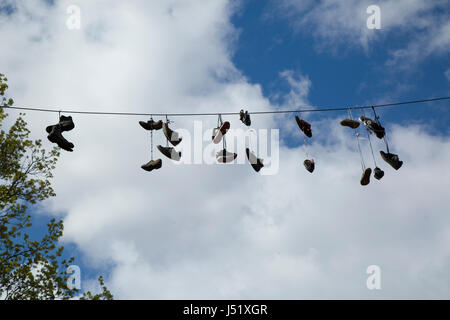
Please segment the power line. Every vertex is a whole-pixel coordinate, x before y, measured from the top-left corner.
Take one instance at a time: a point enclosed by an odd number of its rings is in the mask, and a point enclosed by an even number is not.
[[[218,114],[223,115],[239,115],[239,112],[226,112],[218,113],[220,112],[206,113],[145,113],[123,112],[111,112],[89,111],[64,110],[28,107],[6,106],[2,106],[2,108],[28,111],[47,112],[56,113],[75,114],[98,115],[130,116],[168,116],[172,117],[191,116],[217,116]],[[341,111],[345,111],[351,109],[358,110],[360,109],[377,108],[399,106],[404,105],[438,101],[450,99],[450,97],[439,97],[435,98],[416,100],[399,102],[384,104],[366,106],[344,107],[330,107],[314,109],[279,110],[247,112],[254,115],[261,114],[275,114],[292,113],[303,112],[301,113],[310,112],[320,112]]]

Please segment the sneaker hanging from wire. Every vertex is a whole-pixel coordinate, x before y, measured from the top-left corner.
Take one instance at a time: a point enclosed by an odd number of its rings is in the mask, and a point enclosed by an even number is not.
[[[251,121],[250,116],[248,112],[248,111],[241,110],[240,113],[240,119],[246,126],[250,126],[251,125]]]
[[[376,136],[380,139],[382,139],[385,135],[385,129],[377,122],[367,117],[363,116],[362,115],[359,119],[365,126],[373,132],[374,132]]]
[[[226,121],[220,125],[220,127],[214,129],[213,134],[215,134],[213,137],[213,142],[216,144],[220,143],[225,134],[227,133],[230,128],[230,122]]]
[[[169,123],[170,122],[165,122],[163,123],[162,124],[163,132],[167,139],[173,146],[177,146],[180,142],[181,144],[182,139],[179,134],[175,131],[171,130],[168,125]]]
[[[152,130],[159,130],[162,128],[163,124],[162,120],[155,121],[152,119],[148,120],[150,121],[139,121],[139,123],[143,129],[151,131]]]
[[[264,167],[263,160],[264,159],[257,158],[257,156],[252,152],[251,152],[249,148],[246,148],[246,154],[249,162],[255,171],[258,172]]]
[[[237,157],[237,155],[238,154],[229,152],[225,149],[222,150],[216,153],[216,160],[220,163],[228,163],[234,161]]]
[[[355,120],[349,119],[345,119],[340,122],[340,123],[342,126],[346,126],[351,128],[354,129],[358,128],[360,126],[360,122]]]
[[[378,180],[380,180],[384,175],[384,171],[377,167],[374,170],[374,177]]]
[[[304,165],[307,171],[311,173],[313,173],[313,172],[315,168],[315,163],[313,159],[307,159],[304,161]]]
[[[301,130],[307,137],[311,138],[312,136],[311,126],[308,122],[304,121],[306,120],[300,119],[296,114],[295,119],[298,125]]]
[[[66,140],[62,135],[61,125],[57,124],[58,125],[50,126],[50,132],[47,138],[50,142],[55,143],[62,149],[67,151],[69,152],[73,152],[74,144]]]
[[[360,182],[361,185],[364,186],[368,185],[370,182],[370,177],[372,172],[371,168],[367,168],[363,171],[362,176]]]
[[[400,161],[398,155],[390,153],[386,153],[382,151],[380,151],[380,152],[382,159],[390,165],[396,170],[397,170],[403,165],[403,161]]]
[[[160,152],[165,156],[170,159],[177,161],[179,161],[181,158],[182,153],[181,152],[177,152],[173,147],[164,147],[160,145],[157,146],[157,147]]]
[[[147,163],[140,167],[146,171],[151,172],[152,170],[156,170],[161,168],[162,166],[162,160],[160,159],[156,159],[158,160],[151,160]]]

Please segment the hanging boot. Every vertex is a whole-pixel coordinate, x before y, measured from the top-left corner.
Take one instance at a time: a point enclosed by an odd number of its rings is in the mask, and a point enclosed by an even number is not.
[[[377,167],[374,170],[374,177],[378,180],[380,180],[384,175],[384,171]]]
[[[301,130],[307,137],[311,138],[312,136],[311,125],[307,122],[301,119],[300,119],[296,114],[295,119],[298,125]]]
[[[178,161],[181,159],[181,152],[177,152],[173,147],[164,147],[160,145],[157,146],[157,147],[160,152],[168,158],[173,160]]]
[[[361,122],[363,122],[366,127],[370,130],[375,133],[376,136],[380,139],[382,139],[385,135],[385,130],[380,124],[373,120],[369,118],[362,116],[359,118]]]
[[[67,116],[61,116],[58,124],[60,127],[61,132],[64,132],[73,130],[75,126],[71,116],[65,117]],[[55,125],[51,125],[53,126],[48,126],[46,129],[47,133],[49,133],[50,134],[53,129],[54,126],[57,126]]]
[[[237,158],[237,154],[235,153],[227,152],[226,149],[224,149],[216,153],[216,160],[220,163],[228,163],[233,161]]]
[[[230,122],[226,121],[218,128],[219,129],[215,131],[216,133],[213,139],[213,142],[216,144],[220,143],[222,140],[222,138],[227,132],[230,128]]]
[[[148,122],[143,121],[139,121],[139,123],[143,129],[151,131],[152,130],[159,130],[162,128],[163,124],[162,120],[156,121],[156,122],[151,119],[152,120],[146,121]]]
[[[60,120],[59,124],[61,127],[61,131],[64,132],[70,131],[74,129],[75,126],[71,116],[60,116]]]
[[[347,119],[345,119],[340,122],[342,126],[346,126],[351,128],[354,129],[358,128],[360,124],[360,122],[355,120]]]
[[[173,146],[177,146],[182,140],[182,139],[177,132],[170,129],[167,122],[166,122],[162,124],[162,126],[164,134],[169,141]]]
[[[248,112],[248,111],[241,110],[240,113],[240,119],[246,126],[250,126],[251,125],[251,121],[250,116]]]
[[[396,170],[397,170],[402,166],[403,162],[404,161],[400,161],[398,155],[390,153],[386,153],[382,151],[380,151],[381,156],[383,159],[385,161],[390,165]]]
[[[307,171],[309,171],[311,173],[314,171],[315,167],[315,163],[313,159],[310,160],[308,159],[304,161],[304,165]]]
[[[246,154],[249,162],[255,171],[258,172],[264,167],[262,159],[256,157],[256,155],[251,152],[249,148],[246,148]]]
[[[362,176],[360,181],[361,185],[365,186],[369,184],[370,182],[370,176],[372,171],[371,168],[366,168],[362,175]]]
[[[73,152],[74,144],[68,141],[62,136],[61,131],[61,127],[58,123],[58,125],[50,126],[51,128],[50,134],[48,136],[48,140],[53,143],[55,143],[62,149],[71,152]]]
[[[158,160],[152,160],[145,164],[140,167],[146,171],[151,172],[152,170],[156,170],[161,168],[162,166],[162,160],[160,159],[156,159]]]

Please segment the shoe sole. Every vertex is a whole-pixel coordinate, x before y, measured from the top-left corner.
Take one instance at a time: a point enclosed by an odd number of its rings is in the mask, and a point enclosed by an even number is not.
[[[363,174],[360,182],[362,186],[366,186],[367,185],[370,183],[370,176],[372,172],[371,168],[367,168],[364,172]]]
[[[351,128],[354,129],[358,128],[360,126],[360,122],[353,120],[346,119],[344,120],[343,120],[339,123],[343,126],[346,126]]]
[[[227,132],[230,128],[230,123],[227,121],[223,123],[221,127],[220,127],[213,140],[213,143],[217,144],[220,143],[223,137]]]

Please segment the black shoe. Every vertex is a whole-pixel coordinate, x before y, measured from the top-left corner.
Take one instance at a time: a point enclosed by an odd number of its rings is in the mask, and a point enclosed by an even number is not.
[[[246,126],[250,126],[251,125],[251,121],[250,116],[248,112],[248,111],[241,110],[240,113],[240,119]]]
[[[374,177],[378,180],[380,180],[384,175],[384,171],[377,167],[374,170]]]
[[[369,184],[370,182],[370,176],[372,171],[371,168],[366,168],[362,175],[362,176],[360,181],[361,185],[365,186]]]
[[[60,125],[53,125],[55,126],[51,126],[51,131],[49,135],[48,136],[48,140],[53,143],[55,143],[61,148],[66,151],[73,152],[74,144],[69,142],[63,137],[61,133],[61,129]]]
[[[400,161],[398,155],[390,153],[386,153],[382,151],[380,151],[381,156],[383,159],[385,161],[390,165],[396,170],[397,170],[402,166],[403,162],[404,161]]]
[[[165,156],[168,158],[173,160],[178,161],[181,159],[181,152],[177,152],[173,147],[164,147],[160,145],[157,146],[157,147],[160,152]]]
[[[315,168],[315,164],[313,159],[310,160],[308,159],[304,161],[304,165],[307,171],[309,171],[311,173],[313,172]]]
[[[139,121],[139,124],[146,130],[150,130],[148,131],[155,130],[160,130],[162,127],[162,120],[156,121],[150,120],[146,122],[144,121]]]
[[[301,130],[307,137],[311,138],[312,136],[311,125],[307,122],[301,119],[300,119],[296,114],[295,119],[298,125]]]
[[[162,160],[160,159],[156,159],[158,160],[152,160],[145,164],[140,167],[146,171],[151,172],[152,170],[156,170],[161,168],[162,166]]]
[[[59,125],[61,126],[61,130],[62,132],[69,131],[73,130],[75,126],[71,116],[65,117],[67,116],[61,116],[60,119]]]
[[[251,165],[256,172],[258,172],[264,167],[263,162],[263,160],[258,158],[251,152],[249,148],[246,148],[246,152],[248,160]]]
[[[385,129],[377,122],[369,118],[362,116],[360,118],[361,123],[362,121],[366,127],[370,130],[375,133],[376,136],[380,139],[382,139],[385,135]]]
[[[61,116],[58,124],[60,127],[61,132],[69,131],[73,130],[75,126],[71,116],[65,117],[66,116]],[[54,125],[51,126],[48,126],[46,129],[47,133],[49,133],[50,134],[53,129]]]

